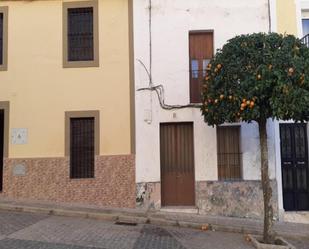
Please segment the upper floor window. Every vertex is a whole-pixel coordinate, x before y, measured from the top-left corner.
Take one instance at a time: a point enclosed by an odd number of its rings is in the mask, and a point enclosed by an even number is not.
[[[303,36],[307,36],[305,35],[309,34],[309,19],[307,19],[303,18],[302,21]]]
[[[206,69],[208,64],[210,60],[213,56],[213,48],[214,50],[213,41],[213,31],[192,31],[189,33],[190,67],[190,103],[201,103],[201,90],[203,81],[206,74]]]
[[[3,71],[7,70],[7,52],[8,45],[7,47],[8,31],[8,7],[0,7],[0,70]]]
[[[98,1],[86,1],[84,2],[65,2],[63,5],[64,18],[63,23],[64,49],[64,59],[63,63],[64,67],[84,67],[99,66],[98,53]]]

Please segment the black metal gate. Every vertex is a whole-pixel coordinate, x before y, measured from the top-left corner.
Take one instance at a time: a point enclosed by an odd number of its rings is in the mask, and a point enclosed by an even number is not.
[[[280,124],[281,150],[282,177],[283,189],[283,193],[284,209],[287,211],[292,211],[309,210],[309,178],[308,155],[307,128],[307,124]]]

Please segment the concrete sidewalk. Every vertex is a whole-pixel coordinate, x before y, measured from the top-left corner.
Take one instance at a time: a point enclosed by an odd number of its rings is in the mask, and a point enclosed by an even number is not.
[[[55,204],[44,202],[38,202],[16,201],[0,198],[0,210],[7,211],[18,211],[23,212],[45,214],[62,216],[86,218],[90,218],[109,221],[116,221],[133,223],[175,226],[200,229],[207,229],[225,232],[232,232],[248,234],[261,234],[263,229],[262,221],[258,220],[250,219],[226,217],[219,217],[194,214],[165,212],[161,211],[148,211],[136,209],[99,208],[94,206],[71,205],[65,204]],[[303,224],[280,222],[276,221],[274,226],[275,232],[279,235],[286,237],[304,237],[309,238],[309,224]]]

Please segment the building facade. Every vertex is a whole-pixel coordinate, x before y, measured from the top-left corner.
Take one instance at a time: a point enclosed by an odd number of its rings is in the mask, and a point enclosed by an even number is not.
[[[1,1],[0,6],[1,46],[0,97],[0,130],[4,161],[1,172],[1,197],[19,199],[75,203],[117,207],[135,207],[134,104],[134,91],[132,53],[132,2],[125,0],[108,0],[70,1],[39,0],[37,1]]]
[[[275,137],[276,159],[276,170],[278,189],[278,204],[280,216],[283,220],[309,223],[309,186],[308,141],[308,124],[297,124],[292,121],[278,121],[274,122]],[[309,43],[308,34],[309,0],[290,0],[282,1],[278,0],[273,2],[271,11],[272,15],[272,31],[284,34],[291,34],[301,39],[308,47]]]
[[[251,1],[189,1],[135,0],[134,6],[135,81],[136,85],[136,121],[137,155],[136,159],[137,205],[143,208],[152,208],[168,210],[188,207],[193,212],[219,215],[261,218],[263,208],[262,193],[260,185],[260,161],[258,128],[256,124],[227,124],[218,128],[209,126],[204,122],[199,108],[200,96],[200,83],[207,65],[213,54],[235,35],[258,32],[268,32],[270,19],[268,1],[255,0]],[[268,125],[270,165],[270,174],[273,184],[276,215],[278,214],[278,201],[275,164],[275,131],[272,120]]]
[[[136,168],[137,190],[137,207],[166,210],[179,210],[215,215],[259,218],[263,217],[263,201],[260,180],[260,153],[258,128],[255,123],[225,124],[219,127],[210,127],[204,122],[199,108],[200,96],[200,84],[203,79],[206,67],[213,54],[231,38],[237,35],[258,32],[276,32],[293,34],[301,38],[306,35],[308,2],[291,0],[285,1],[191,1],[168,1],[154,0],[150,1],[136,0],[134,4],[134,26],[135,60],[137,147]],[[291,221],[304,222],[309,210],[308,126],[304,124],[268,120],[268,138],[270,175],[273,188],[273,203],[276,218]]]

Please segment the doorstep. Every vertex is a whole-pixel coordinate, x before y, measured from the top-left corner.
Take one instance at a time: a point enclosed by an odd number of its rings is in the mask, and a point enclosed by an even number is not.
[[[285,222],[296,223],[309,224],[309,211],[293,211],[291,212],[284,212],[283,218]]]

